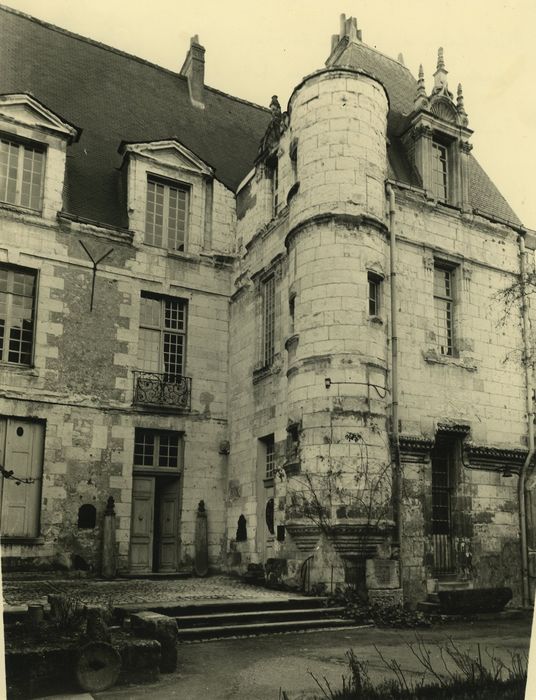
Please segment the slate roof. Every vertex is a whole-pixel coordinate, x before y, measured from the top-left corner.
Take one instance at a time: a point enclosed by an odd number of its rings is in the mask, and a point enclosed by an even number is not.
[[[117,149],[121,142],[144,142],[175,138],[215,169],[216,177],[233,191],[253,166],[260,142],[270,121],[269,110],[205,86],[205,110],[191,106],[186,78],[138,58],[71,33],[0,5],[0,94],[29,92],[52,110],[83,130],[80,141],[69,147],[66,173],[65,210],[74,215],[114,226],[126,226],[126,208],[119,170],[122,158]],[[406,67],[364,44],[351,43],[339,58],[338,63],[364,70],[379,79],[388,91],[391,109],[388,122],[390,176],[407,184],[420,185],[419,175],[410,163],[398,137],[407,122],[406,117],[412,110],[417,82]],[[473,207],[493,217],[520,224],[519,220],[474,157],[470,156],[470,199]]]
[[[215,169],[216,177],[233,191],[253,166],[259,143],[271,118],[268,110],[210,88],[205,88],[206,109],[202,110],[191,105],[186,77],[0,6],[0,94],[29,92],[59,115],[83,129],[80,141],[68,148],[65,210],[72,214],[115,226],[126,226],[126,207],[121,195],[119,169],[122,159],[117,150],[121,141],[142,142],[175,138]]]

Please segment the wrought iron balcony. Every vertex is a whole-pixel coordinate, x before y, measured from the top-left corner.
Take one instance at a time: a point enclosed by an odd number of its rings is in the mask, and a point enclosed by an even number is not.
[[[191,378],[179,375],[164,373],[158,373],[134,370],[134,404],[142,405],[165,406],[174,407],[184,409],[189,409],[191,404]]]

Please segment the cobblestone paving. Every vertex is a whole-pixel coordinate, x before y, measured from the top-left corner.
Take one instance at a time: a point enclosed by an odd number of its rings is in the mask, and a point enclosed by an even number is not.
[[[56,579],[39,581],[11,580],[3,581],[3,590],[4,604],[12,606],[33,603],[46,603],[48,594],[55,593],[62,593],[75,597],[88,604],[109,603],[116,605],[154,602],[169,603],[185,600],[248,599],[286,599],[290,596],[286,593],[270,590],[244,583],[239,580],[223,576],[213,576],[202,579],[198,578],[171,580],[122,579],[111,581],[105,581],[86,579]]]

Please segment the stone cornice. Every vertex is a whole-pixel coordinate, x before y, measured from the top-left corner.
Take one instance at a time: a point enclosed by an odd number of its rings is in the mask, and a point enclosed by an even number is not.
[[[501,471],[506,466],[510,466],[521,467],[528,453],[526,449],[520,448],[499,448],[488,446],[470,444],[464,445],[464,453],[469,462],[467,466],[476,468]]]
[[[452,422],[446,423],[438,422],[436,427],[437,433],[447,434],[451,434],[461,436],[465,436],[471,431],[471,426],[468,424]]]
[[[285,245],[288,249],[292,239],[302,231],[310,227],[330,223],[340,224],[352,229],[359,229],[364,225],[368,225],[386,235],[388,234],[388,228],[385,223],[375,217],[364,214],[355,215],[351,214],[329,212],[312,216],[299,223],[288,232],[285,238]]]
[[[356,77],[362,76],[373,81],[382,87],[387,103],[389,113],[390,107],[390,100],[388,92],[386,88],[380,80],[375,76],[367,71],[354,68],[350,66],[340,66],[335,65],[322,69],[318,70],[305,76],[299,84],[294,89],[288,101],[288,111],[291,116],[292,112],[292,103],[299,92],[304,85],[311,80],[327,75],[329,77],[336,75],[336,73],[350,75]]]
[[[404,462],[418,462],[422,463],[427,461],[435,443],[432,439],[414,435],[399,435],[399,447],[401,460]]]

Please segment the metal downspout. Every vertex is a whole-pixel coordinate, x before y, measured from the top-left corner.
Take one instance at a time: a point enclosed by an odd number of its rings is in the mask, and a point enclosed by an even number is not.
[[[525,369],[526,389],[526,404],[528,428],[528,453],[522,467],[518,480],[519,521],[520,527],[520,538],[522,569],[522,607],[530,606],[530,594],[528,568],[527,530],[525,493],[526,481],[528,469],[535,452],[534,433],[533,386],[532,380],[529,343],[529,322],[526,292],[526,251],[524,238],[522,234],[518,237],[520,253],[521,299],[523,347],[523,361]]]
[[[397,545],[399,554],[400,581],[402,586],[402,559],[401,555],[402,537],[402,519],[401,515],[402,505],[402,478],[399,448],[398,388],[398,347],[397,324],[397,287],[396,283],[397,269],[395,218],[395,193],[391,184],[387,183],[386,190],[389,200],[390,266],[391,339],[391,430],[392,447],[395,465],[394,494],[394,513],[395,517]]]

